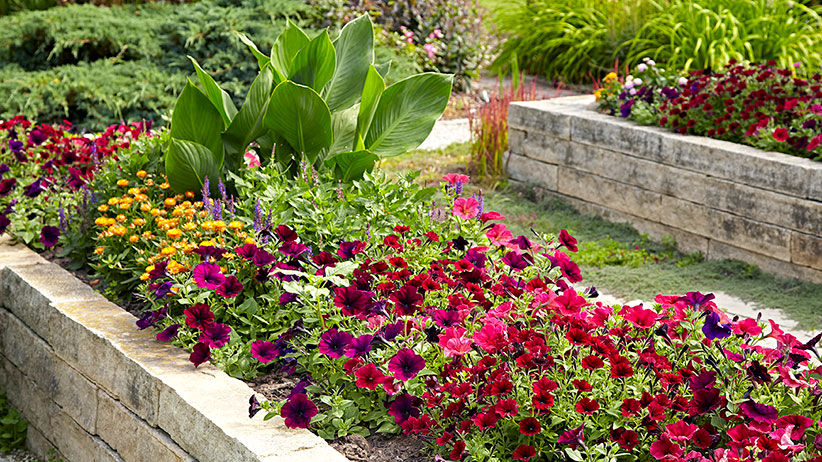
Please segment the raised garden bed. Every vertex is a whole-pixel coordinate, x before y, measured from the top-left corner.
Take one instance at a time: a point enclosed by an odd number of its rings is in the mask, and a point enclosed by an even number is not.
[[[510,143],[505,163],[511,180],[535,186],[539,191],[561,196],[583,211],[595,213],[613,221],[630,222],[639,230],[654,237],[673,236],[682,251],[698,251],[710,259],[733,258],[756,264],[770,272],[814,282],[822,282],[822,163],[713,139],[675,134],[663,129],[642,126],[597,112],[592,95],[513,104],[509,113]]]
[[[286,461],[344,461],[348,460],[308,430],[286,428],[279,417],[264,423],[262,414],[248,420],[247,411],[251,387],[208,364],[193,369],[184,350],[156,341],[152,332],[135,330],[135,317],[113,304],[55,264],[47,261],[22,245],[12,245],[6,237],[0,238],[0,388],[8,391],[10,401],[30,421],[27,444],[32,452],[45,460],[51,448],[66,462],[107,461]]]

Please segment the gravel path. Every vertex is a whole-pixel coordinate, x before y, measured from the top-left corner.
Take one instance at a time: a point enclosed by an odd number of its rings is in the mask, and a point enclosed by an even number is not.
[[[26,451],[22,450],[15,450],[9,453],[0,454],[0,462],[39,462],[39,460],[34,456]]]
[[[471,136],[468,119],[465,118],[447,120],[441,119],[436,122],[432,131],[426,140],[420,145],[419,149],[428,150],[434,150],[443,148],[456,143],[462,143],[470,141]]]

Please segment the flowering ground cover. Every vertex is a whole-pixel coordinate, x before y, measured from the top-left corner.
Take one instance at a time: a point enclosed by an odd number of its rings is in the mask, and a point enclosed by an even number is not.
[[[620,78],[614,73],[606,75],[604,87],[598,92],[600,105],[612,114],[644,124],[666,127],[682,134],[692,134],[746,144],[765,150],[781,152],[822,161],[822,74],[814,71],[804,71],[799,62],[792,68],[779,68],[774,60],[760,65],[738,63],[734,59],[724,68],[715,72],[708,70],[692,72],[684,76],[659,68],[653,60],[647,59],[634,69],[633,73]]]

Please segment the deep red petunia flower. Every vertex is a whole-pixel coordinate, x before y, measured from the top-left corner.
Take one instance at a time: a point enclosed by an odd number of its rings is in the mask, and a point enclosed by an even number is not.
[[[529,445],[522,444],[517,447],[512,455],[513,460],[518,460],[527,461],[534,457],[536,454],[535,448]]]
[[[789,136],[789,132],[788,132],[787,128],[781,127],[774,130],[772,135],[775,140],[780,142],[784,142],[788,140]]]
[[[252,357],[263,363],[268,363],[278,358],[280,353],[273,342],[269,341],[254,341],[251,345],[251,349]]]
[[[286,427],[291,428],[308,428],[311,420],[314,416],[318,414],[318,410],[316,406],[306,395],[301,393],[291,396],[281,410],[281,415],[285,420]]]
[[[194,347],[189,359],[194,364],[195,368],[202,364],[210,359],[211,355],[210,349],[207,344],[201,343],[197,343]]]
[[[384,378],[384,374],[377,369],[376,365],[372,363],[369,363],[356,370],[355,375],[357,379],[356,382],[357,387],[361,388],[365,388],[370,390],[374,390],[383,383]]]
[[[600,405],[596,400],[585,397],[580,400],[576,403],[576,411],[582,414],[589,415],[593,414],[600,409]]]
[[[59,240],[60,232],[59,228],[52,226],[46,226],[42,227],[40,235],[40,241],[46,248],[50,248],[56,246]]]
[[[561,244],[566,247],[569,251],[573,252],[577,252],[578,250],[577,244],[577,240],[568,233],[566,229],[561,229],[560,233],[558,237]]]
[[[186,325],[191,328],[200,330],[204,330],[213,323],[215,318],[208,305],[202,303],[198,303],[184,310],[184,314],[186,318]]]
[[[229,342],[231,329],[228,325],[220,323],[215,323],[206,327],[199,337],[199,342],[207,344],[210,347],[216,349],[220,348]]]
[[[595,355],[589,355],[582,359],[581,366],[586,369],[593,370],[599,369],[603,367],[604,363],[601,358]]]
[[[537,434],[541,432],[541,427],[540,423],[536,418],[532,417],[527,417],[520,422],[519,428],[519,432],[524,435],[528,436],[532,436]]]
[[[227,277],[223,283],[218,287],[215,290],[216,293],[225,298],[234,298],[242,292],[244,288],[243,284],[233,275]]]

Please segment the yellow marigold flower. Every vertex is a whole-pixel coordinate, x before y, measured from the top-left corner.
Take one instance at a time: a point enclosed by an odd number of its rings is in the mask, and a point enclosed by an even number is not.
[[[137,218],[133,220],[133,224],[136,226],[143,226],[146,224],[146,220],[142,218]]]
[[[185,197],[188,198],[192,198],[196,195],[195,194],[193,191],[186,191],[185,193]]]
[[[187,200],[183,202],[180,205],[185,208],[188,208],[192,206],[192,203],[189,201]]]
[[[245,244],[255,244],[255,240],[251,237],[246,237],[244,241]]]
[[[167,266],[167,271],[171,274],[177,274],[186,272],[190,269],[187,266],[183,265],[178,262],[174,260],[170,260]]]
[[[121,236],[125,235],[128,229],[123,226],[117,225],[113,226],[111,226],[108,230],[112,235]]]
[[[142,202],[147,200],[148,198],[148,196],[142,193],[139,193],[134,196],[134,200],[138,202]]]
[[[212,240],[205,240],[200,242],[199,246],[212,246],[216,247],[216,242]]]
[[[116,217],[116,221],[121,222],[122,222],[126,221],[127,217],[123,214],[118,214]]]
[[[124,187],[125,187],[129,185],[129,181],[126,179],[120,179],[116,182],[117,186]]]
[[[100,226],[108,226],[108,221],[107,217],[101,216],[97,218],[96,218],[94,224]]]
[[[156,208],[152,208],[150,211],[150,213],[151,215],[156,217],[162,214],[160,210]]]
[[[145,272],[148,273],[149,273],[155,269],[155,265],[152,264],[145,268]]]
[[[117,197],[111,197],[110,199],[109,197],[108,204],[111,205],[116,205],[119,203],[120,199]]]
[[[145,281],[149,279],[150,277],[151,276],[147,273],[143,273],[140,277],[141,282],[142,281]]]
[[[209,220],[204,222],[199,225],[204,229],[209,231],[211,230],[213,225],[213,221]]]
[[[212,230],[219,232],[221,232],[225,231],[226,227],[226,225],[224,221],[220,220],[217,220],[212,222]]]
[[[193,203],[193,206],[196,208],[201,208],[203,205],[202,201],[197,201]]]
[[[163,190],[170,188],[170,184],[166,181],[159,185],[160,189],[165,189]]]
[[[170,256],[175,254],[177,250],[174,247],[170,246],[166,246],[161,250],[161,254],[164,256]]]
[[[175,216],[183,216],[185,212],[183,211],[185,210],[178,208],[176,208],[172,211],[172,215]]]
[[[234,220],[236,221],[232,221],[228,224],[228,228],[236,231],[237,230],[241,230],[244,226],[243,222],[238,221]]]
[[[613,72],[610,72],[605,76],[603,80],[606,82],[609,82],[614,80],[617,78],[617,74]]]
[[[109,208],[107,204],[101,204],[103,205],[98,206],[97,210],[100,212],[107,212]]]
[[[205,218],[210,215],[209,214],[208,211],[204,210],[200,210],[197,214],[199,218]]]
[[[146,180],[145,183],[148,186],[153,186],[154,184],[154,183],[153,179],[150,178]]]
[[[164,200],[164,203],[165,207],[170,208],[175,206],[176,205],[176,201],[174,198],[170,197]]]
[[[131,235],[130,237],[129,235],[129,240],[131,243],[135,243],[139,241],[139,236],[137,235]]]
[[[151,211],[151,204],[147,203],[143,203],[140,207],[140,210],[144,212],[148,212]]]
[[[147,176],[147,172],[145,170],[141,170],[137,172],[136,175],[138,178],[143,179]]]
[[[144,239],[148,239],[152,237],[153,237],[153,235],[151,231],[145,231],[142,235],[142,236]]]
[[[120,209],[125,210],[129,209],[132,203],[130,202],[132,201],[122,201],[118,206]]]
[[[170,230],[167,232],[168,237],[172,239],[177,239],[182,236],[182,230],[178,229],[179,228],[175,228]]]
[[[95,254],[98,255],[102,255],[104,252],[104,247],[96,247],[94,251]]]
[[[136,187],[133,187],[127,190],[128,194],[134,196],[140,193],[140,189]]]
[[[186,231],[192,231],[196,229],[198,224],[190,222],[189,223],[185,223],[182,228]]]

